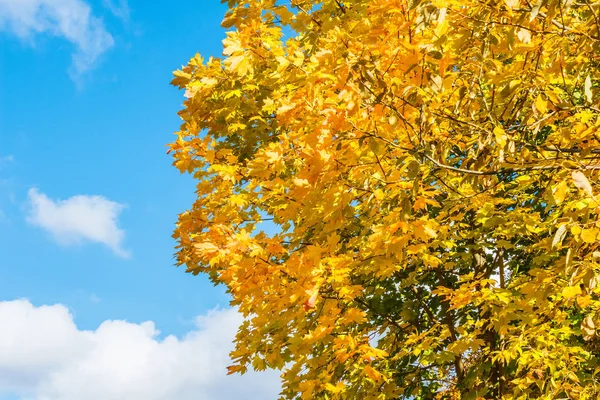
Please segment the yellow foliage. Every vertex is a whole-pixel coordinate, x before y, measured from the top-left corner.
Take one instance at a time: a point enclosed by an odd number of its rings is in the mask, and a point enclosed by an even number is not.
[[[197,182],[197,198],[189,210],[180,215],[174,235],[178,243],[177,261],[193,273],[206,273],[215,283],[224,285],[246,319],[239,329],[230,373],[245,372],[248,367],[282,369],[282,398],[289,399],[595,399],[600,398],[600,287],[600,200],[596,197],[600,165],[600,3],[595,0],[515,0],[493,1],[467,0],[231,0],[222,26],[228,29],[221,58],[194,56],[174,77],[173,84],[186,91],[181,126],[169,150],[179,171],[191,173]]]

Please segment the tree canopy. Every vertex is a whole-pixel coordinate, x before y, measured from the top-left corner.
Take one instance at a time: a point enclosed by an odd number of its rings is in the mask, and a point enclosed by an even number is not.
[[[223,284],[245,319],[238,332],[230,373],[269,368],[282,369],[282,399],[559,399],[597,399],[600,395],[600,285],[600,194],[598,188],[600,148],[600,2],[593,0],[296,0],[231,0],[222,25],[227,29],[222,58],[194,56],[176,75],[172,83],[185,91],[182,125],[170,147],[176,167],[197,179],[197,200],[179,218],[174,235],[178,242],[177,261],[193,274],[206,273],[215,284]]]

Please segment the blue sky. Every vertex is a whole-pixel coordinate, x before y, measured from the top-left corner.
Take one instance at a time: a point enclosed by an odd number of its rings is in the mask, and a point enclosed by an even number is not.
[[[178,127],[182,94],[169,85],[171,74],[197,52],[207,56],[220,54],[224,31],[219,25],[226,9],[218,0],[189,1],[93,0],[0,0],[0,255],[0,361],[0,395],[31,399],[149,399],[195,398],[218,399],[241,398],[234,386],[257,378],[211,378],[215,387],[226,385],[229,391],[219,390],[190,376],[186,383],[166,385],[162,394],[139,392],[116,385],[115,393],[85,391],[63,383],[98,379],[96,375],[80,376],[73,372],[77,363],[93,362],[104,327],[110,331],[141,332],[149,347],[166,349],[165,338],[174,334],[181,346],[195,346],[192,337],[203,336],[202,347],[213,342],[220,353],[205,361],[214,367],[227,365],[226,357],[238,317],[228,308],[228,299],[222,288],[215,288],[205,277],[186,274],[182,268],[174,268],[172,231],[178,214],[190,206],[194,196],[194,182],[173,168],[165,147]],[[1,355],[4,349],[20,360],[31,358],[32,347],[23,337],[48,330],[49,321],[65,330],[40,337],[41,351],[51,353],[62,345],[62,337],[93,337],[95,345],[81,344],[81,351],[66,360],[53,358],[28,365],[24,360],[17,366]],[[256,399],[277,394],[275,374],[260,376],[261,395],[246,397]],[[123,342],[105,346],[118,352],[128,348],[122,333]],[[223,332],[207,323],[198,324],[197,316],[223,327]],[[143,372],[140,378],[152,381],[155,370]],[[49,375],[62,370],[62,385]],[[128,380],[122,376],[109,377],[104,386],[115,385],[110,379]],[[191,368],[175,363],[173,370]],[[123,329],[114,320],[127,320]],[[152,320],[154,329],[141,324]],[[1,380],[10,374],[12,383]],[[29,322],[16,323],[18,316]],[[25,356],[15,351],[22,346]]]

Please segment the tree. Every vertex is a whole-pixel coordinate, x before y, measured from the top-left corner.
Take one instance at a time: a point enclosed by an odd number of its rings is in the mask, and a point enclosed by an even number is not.
[[[600,397],[600,342],[595,328],[600,326],[600,270],[598,173],[600,153],[600,111],[598,85],[600,78],[600,2],[591,0],[292,0],[290,4],[273,0],[231,0],[222,26],[228,29],[222,58],[194,58],[174,76],[173,84],[185,90],[183,124],[170,148],[179,171],[192,173],[197,181],[197,198],[190,210],[180,215],[174,236],[178,241],[177,261],[193,274],[204,273],[226,288],[246,319],[238,333],[230,372],[244,372],[249,367],[282,369],[284,399],[530,399],[595,399]]]

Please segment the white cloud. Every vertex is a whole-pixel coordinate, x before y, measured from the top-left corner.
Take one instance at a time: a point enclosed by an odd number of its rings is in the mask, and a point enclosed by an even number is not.
[[[100,243],[106,245],[118,255],[125,258],[129,257],[129,252],[121,247],[125,233],[118,225],[118,218],[125,205],[111,201],[101,196],[95,196],[77,195],[65,200],[54,201],[36,189],[29,189],[29,203],[30,207],[27,222],[40,227],[51,233],[57,242],[64,245],[78,244],[86,241]]]
[[[75,78],[92,68],[98,57],[113,46],[114,41],[111,35],[107,31],[101,19],[93,15],[90,6],[83,0],[0,0],[0,30],[6,30],[25,40],[29,40],[38,34],[44,33],[63,38],[73,44],[76,49],[72,57],[71,75]]]
[[[126,22],[129,21],[130,15],[130,9],[128,4],[128,0],[103,0],[103,5],[107,8],[117,17],[121,19]]]
[[[157,341],[157,333],[153,321],[137,324],[121,321],[105,321],[94,331],[78,330],[67,308],[61,305],[35,307],[28,300],[0,302],[0,395],[12,394],[22,399],[39,400],[211,400],[277,399],[280,386],[278,372],[250,372],[243,376],[226,374],[226,366],[231,363],[228,356],[236,330],[242,317],[233,309],[213,311],[197,319],[197,327],[180,340],[172,335]]]

